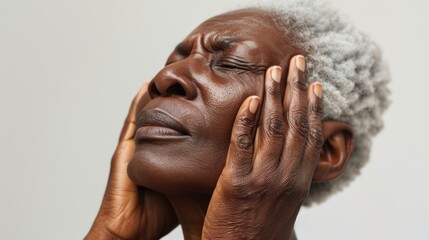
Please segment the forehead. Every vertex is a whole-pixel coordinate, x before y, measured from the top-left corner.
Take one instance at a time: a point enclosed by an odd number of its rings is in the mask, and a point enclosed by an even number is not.
[[[245,27],[245,29],[250,28],[255,28],[258,30],[266,29],[267,30],[274,30],[273,26],[274,22],[268,13],[268,12],[257,9],[242,9],[218,15],[207,20],[200,25],[200,27],[206,27],[208,28],[213,27],[226,26],[234,28],[240,28]]]
[[[247,51],[264,53],[273,56],[274,51],[281,52],[290,51],[288,41],[286,38],[277,28],[271,16],[265,11],[257,9],[243,9],[240,10],[229,12],[216,16],[205,21],[194,30],[188,36],[183,42],[186,45],[192,45],[196,42],[199,41],[205,45],[209,45],[218,42],[226,41],[240,43],[236,46],[245,47]]]
[[[272,34],[277,31],[275,31],[274,23],[270,16],[264,11],[256,9],[244,9],[225,13],[211,18],[205,21],[194,30],[188,37],[189,38],[195,37],[202,34],[207,35],[223,35],[238,38],[242,37],[246,38],[259,37],[263,34]]]

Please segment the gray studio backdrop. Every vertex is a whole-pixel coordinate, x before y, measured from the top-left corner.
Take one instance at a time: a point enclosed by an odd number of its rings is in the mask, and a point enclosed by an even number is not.
[[[232,8],[239,2],[224,0],[141,1],[87,0],[0,0],[0,148],[1,152],[0,179],[0,239],[81,239],[87,232],[97,212],[107,179],[110,158],[130,102],[140,86],[151,79],[162,67],[167,56],[177,43],[204,19]],[[393,104],[386,114],[385,130],[375,139],[371,162],[364,169],[362,175],[347,189],[322,205],[302,210],[296,225],[298,237],[302,239],[429,239],[429,199],[428,190],[429,148],[427,144],[429,133],[429,80],[427,76],[429,34],[427,24],[428,0],[384,1],[364,0],[358,1],[334,0],[334,4],[350,17],[359,27],[367,32],[383,47],[385,56],[390,62],[393,80],[391,85]],[[164,239],[181,239],[181,230],[177,230]]]

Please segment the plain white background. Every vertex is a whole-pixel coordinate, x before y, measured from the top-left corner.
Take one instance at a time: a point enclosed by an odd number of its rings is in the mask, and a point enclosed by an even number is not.
[[[166,58],[175,45],[203,20],[234,7],[238,2],[229,1],[191,0],[174,1],[54,0],[0,0],[0,220],[0,239],[82,239],[89,229],[98,209],[106,183],[110,158],[130,102],[140,86],[151,79],[162,67]],[[364,0],[358,1],[334,0],[334,4],[352,19],[358,27],[370,34],[384,48],[384,56],[390,63],[392,75],[392,105],[385,115],[385,130],[375,138],[371,161],[364,169],[361,176],[351,186],[322,205],[302,210],[296,224],[299,239],[429,239],[428,179],[429,157],[428,137],[429,133],[429,81],[427,77],[429,46],[428,16],[429,2],[424,0],[393,1],[385,0]],[[164,239],[183,239],[178,229]]]

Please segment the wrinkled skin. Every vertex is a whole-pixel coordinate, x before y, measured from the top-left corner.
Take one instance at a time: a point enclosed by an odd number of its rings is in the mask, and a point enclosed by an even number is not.
[[[246,9],[217,16],[204,22],[179,44],[169,57],[165,66],[150,82],[146,94],[144,88],[138,95],[132,106],[123,131],[118,149],[113,158],[110,177],[101,209],[87,238],[138,239],[157,239],[173,229],[180,222],[186,239],[238,238],[275,239],[292,239],[294,223],[302,202],[308,194],[312,180],[321,181],[333,179],[344,169],[353,147],[352,129],[346,124],[337,122],[321,123],[322,88],[320,83],[305,84],[305,58],[297,55],[301,53],[299,49],[291,48],[288,39],[280,34],[270,17],[258,10]],[[124,177],[127,161],[129,178]],[[115,167],[119,161],[121,168]]]
[[[314,93],[321,94],[320,83],[310,85],[309,91],[305,91],[305,83],[302,72],[295,64],[290,67],[289,75],[287,80],[290,98],[285,99],[284,104],[281,98],[280,84],[271,77],[281,74],[272,74],[276,70],[280,72],[279,68],[271,68],[267,71],[265,99],[262,109],[261,117],[255,140],[252,132],[257,127],[255,114],[250,111],[251,104],[248,100],[243,103],[236,117],[232,134],[227,160],[212,197],[207,213],[203,231],[205,240],[217,238],[230,239],[240,236],[246,239],[289,239],[292,233],[292,228],[301,205],[307,194],[311,184],[312,176],[317,165],[323,141],[321,123],[321,98]],[[303,56],[293,58],[292,62],[303,61]]]
[[[159,193],[135,185],[127,176],[126,169],[135,147],[134,138],[136,127],[135,120],[137,103],[147,103],[149,100],[146,93],[147,89],[147,84],[145,84],[134,99],[120,135],[118,146],[112,158],[109,179],[100,209],[92,227],[85,239],[159,239],[177,226],[178,222],[173,209],[165,196]]]
[[[134,182],[166,194],[181,193],[188,191],[211,194],[224,166],[234,119],[241,104],[249,95],[263,95],[265,71],[272,65],[287,67],[290,59],[297,50],[291,49],[280,35],[264,38],[259,37],[275,32],[272,22],[267,17],[254,18],[256,11],[241,11],[236,13],[212,18],[195,29],[188,37],[183,40],[169,57],[165,66],[149,84],[148,91],[152,99],[147,105],[137,107],[142,118],[157,110],[165,111],[182,123],[189,137],[176,139],[144,141],[136,138],[136,151],[129,165],[129,175]]]

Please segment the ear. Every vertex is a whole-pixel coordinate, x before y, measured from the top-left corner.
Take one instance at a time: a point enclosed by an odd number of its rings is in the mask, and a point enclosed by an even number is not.
[[[320,155],[320,159],[313,176],[313,182],[323,182],[333,180],[342,174],[348,165],[349,159],[354,148],[354,136],[352,127],[347,123],[336,121],[326,121],[322,123],[324,142]]]

